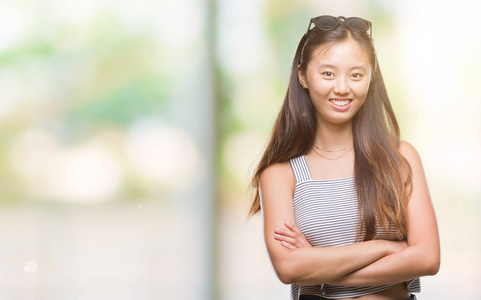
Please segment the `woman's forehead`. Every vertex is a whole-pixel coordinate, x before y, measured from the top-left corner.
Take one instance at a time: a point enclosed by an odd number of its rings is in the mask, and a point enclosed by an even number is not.
[[[370,64],[369,56],[367,52],[359,43],[352,39],[348,39],[348,40],[340,42],[334,42],[323,44],[319,46],[313,51],[313,55],[311,60],[309,64],[315,65],[316,67],[322,64],[334,66],[339,65],[339,66],[352,64],[359,65],[364,65],[369,66]]]

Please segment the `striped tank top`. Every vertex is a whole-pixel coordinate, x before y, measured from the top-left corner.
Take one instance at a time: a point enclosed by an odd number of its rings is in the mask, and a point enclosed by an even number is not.
[[[302,231],[306,238],[313,247],[331,247],[352,244],[356,242],[357,229],[359,224],[358,203],[354,176],[345,178],[318,180],[312,180],[305,156],[303,155],[290,160],[296,183],[293,201],[295,221],[297,228]],[[386,285],[362,287],[351,287],[333,286],[321,283],[311,286],[296,284],[291,284],[291,300],[298,300],[301,295],[315,295],[330,299],[337,299],[361,296],[381,291],[389,288],[394,285]],[[407,290],[412,293],[420,293],[420,282],[418,278],[405,282]],[[387,228],[378,228],[375,238],[385,238]],[[389,240],[398,240],[396,230],[392,228]]]

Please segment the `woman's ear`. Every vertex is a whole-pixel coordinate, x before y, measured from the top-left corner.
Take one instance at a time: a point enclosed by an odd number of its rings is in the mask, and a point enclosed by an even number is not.
[[[301,85],[304,89],[308,89],[308,87],[307,83],[305,79],[305,77],[301,69],[300,70],[300,65],[298,65],[297,72],[299,81]]]

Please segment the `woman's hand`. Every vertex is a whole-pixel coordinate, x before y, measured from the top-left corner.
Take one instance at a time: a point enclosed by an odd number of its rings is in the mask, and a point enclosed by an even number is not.
[[[280,241],[283,246],[289,249],[308,248],[312,247],[303,234],[296,226],[289,223],[290,222],[285,222],[285,224],[288,229],[275,228],[274,233],[275,231],[275,239]]]

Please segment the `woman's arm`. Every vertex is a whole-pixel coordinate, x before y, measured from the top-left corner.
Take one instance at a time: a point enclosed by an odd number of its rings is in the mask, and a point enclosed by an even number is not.
[[[421,276],[434,275],[438,272],[440,265],[440,248],[437,224],[426,181],[422,165],[421,160],[415,148],[407,142],[401,142],[401,146],[400,151],[410,163],[413,173],[412,194],[407,207],[408,225],[408,247],[400,252],[384,257],[369,265],[331,282],[328,284],[347,286],[366,286],[397,283],[412,279]]]
[[[328,282],[366,266],[385,256],[399,251],[405,247],[405,243],[380,240],[370,241],[344,246],[320,248],[307,247],[292,250],[284,246],[276,239],[275,228],[285,228],[283,225],[286,221],[294,225],[293,197],[295,182],[289,162],[272,165],[262,172],[260,179],[262,214],[264,219],[264,232],[267,249],[274,268],[280,280],[284,283],[298,283],[310,285]]]

